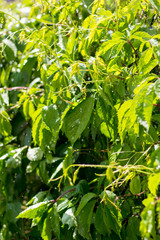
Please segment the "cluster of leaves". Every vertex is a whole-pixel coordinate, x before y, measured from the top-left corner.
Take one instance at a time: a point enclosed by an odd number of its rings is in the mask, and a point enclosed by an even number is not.
[[[2,216],[0,220],[0,239],[42,239],[46,240],[55,239],[97,240],[108,239],[131,239],[135,240],[144,239],[160,239],[160,194],[159,190],[160,178],[160,70],[160,36],[159,32],[160,24],[160,5],[158,0],[134,0],[130,1],[92,0],[54,0],[46,1],[40,0],[35,2],[24,0],[21,4],[13,3],[9,5],[10,10],[0,11],[0,145],[0,212]]]

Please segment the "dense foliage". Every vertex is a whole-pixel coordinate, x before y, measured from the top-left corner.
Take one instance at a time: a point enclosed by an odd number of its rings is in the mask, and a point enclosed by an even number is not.
[[[0,145],[0,221],[0,239],[5,240],[11,239],[82,240],[119,240],[160,239],[160,89],[160,4],[158,0],[79,0],[75,1],[71,0],[30,1],[26,0],[21,3],[1,4],[0,17]]]

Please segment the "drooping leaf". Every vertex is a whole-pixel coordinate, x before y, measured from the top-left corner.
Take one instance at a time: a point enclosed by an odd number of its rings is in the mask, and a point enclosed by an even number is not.
[[[84,208],[80,211],[77,217],[78,229],[79,234],[84,238],[88,240],[91,240],[90,227],[92,219],[93,211],[94,205],[95,207],[96,200],[92,200],[88,202],[86,203],[88,204],[85,204]]]
[[[76,218],[74,214],[74,208],[70,208],[63,214],[62,218],[62,222],[63,224],[67,224],[69,229],[78,225],[77,224]]]
[[[78,207],[77,211],[76,212],[76,217],[80,212],[91,199],[96,197],[96,194],[95,194],[91,192],[86,194],[82,197],[82,198]]]
[[[147,130],[149,130],[151,119],[152,112],[153,106],[154,95],[153,88],[153,84],[152,84],[143,88],[140,92],[135,98],[137,98],[137,103],[136,110],[137,118],[140,124],[144,126]]]
[[[155,83],[154,89],[156,94],[160,100],[160,79],[158,79]]]
[[[67,114],[64,119],[64,130],[67,137],[72,144],[74,144],[79,137],[80,137],[82,133],[85,129],[90,119],[92,111],[93,111],[94,99],[94,97],[89,97],[76,106],[73,110],[70,110]]]
[[[51,213],[50,211],[50,216],[51,226],[55,235],[57,239],[58,240],[60,240],[60,219],[59,215],[57,211],[57,207],[54,205],[52,208]]]
[[[29,207],[18,215],[17,218],[27,218],[32,219],[37,217],[42,216],[42,214],[46,211],[48,207],[47,206],[48,202],[42,202],[38,203]]]
[[[111,229],[109,229],[109,225],[108,227],[106,216],[104,211],[103,204],[100,204],[97,209],[95,217],[95,227],[99,233],[105,236],[107,232],[109,234],[111,233]]]
[[[6,113],[8,112],[2,111],[0,115],[0,133],[4,136],[9,136],[11,134],[12,128],[10,121],[9,115]]]
[[[52,131],[57,131],[59,127],[60,120],[58,111],[56,106],[52,104],[53,105],[48,106],[44,106],[42,110],[42,119],[46,125],[51,131],[54,130]]]
[[[153,175],[150,176],[148,181],[148,185],[150,192],[156,196],[157,194],[156,195],[160,181],[160,173],[155,173],[157,174]]]
[[[130,185],[130,190],[132,194],[137,194],[141,192],[141,184],[140,177],[138,176],[136,176],[131,180]]]
[[[10,40],[9,39],[5,39],[3,40],[4,46],[4,50],[6,59],[10,62],[10,61],[14,60],[17,56],[17,48],[15,44]]]

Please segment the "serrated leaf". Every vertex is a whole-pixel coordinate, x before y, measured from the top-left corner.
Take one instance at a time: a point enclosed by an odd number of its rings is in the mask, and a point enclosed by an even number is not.
[[[66,47],[66,52],[67,50],[69,54],[71,54],[74,48],[76,39],[76,31],[73,30],[68,40]]]
[[[125,102],[124,102],[118,111],[118,131],[120,136],[121,142],[122,144],[126,133],[126,127],[128,123],[128,120],[126,116],[129,111],[131,108],[133,101],[134,100],[129,100]],[[132,115],[133,117],[133,114]]]
[[[152,38],[151,35],[146,32],[140,31],[136,31],[138,32],[134,32],[133,35],[132,34],[130,39],[137,39],[143,42],[144,41],[148,41]]]
[[[141,235],[147,239],[152,239],[150,238],[156,239],[155,221],[155,198],[150,195],[144,200],[143,201],[144,206],[145,204],[145,208],[143,210],[141,214],[141,218],[140,227]]]
[[[122,228],[121,221],[121,214],[119,210],[115,207],[113,203],[107,200],[107,203],[105,204],[104,205],[105,222],[105,223],[108,227],[109,231],[114,231],[120,238],[121,226]]]
[[[17,218],[27,218],[31,219],[42,216],[42,214],[46,211],[48,207],[47,206],[48,202],[40,202],[42,203],[38,203],[29,207],[18,215]]]
[[[141,192],[141,184],[140,177],[138,176],[136,176],[131,180],[130,185],[130,189],[131,193],[136,195],[137,194]]]
[[[39,114],[33,123],[32,130],[32,136],[35,144],[39,144],[39,130],[42,123],[42,118],[40,114],[39,112]]]
[[[4,136],[9,136],[11,134],[12,128],[11,124],[9,120],[10,119],[8,114],[4,111],[2,111],[0,115],[0,133]]]
[[[3,42],[5,46],[4,45],[4,50],[6,58],[9,62],[13,60],[17,57],[17,50],[16,46],[13,42],[8,39],[4,39]]]
[[[46,126],[42,120],[40,127],[39,128],[38,134],[39,140],[39,145],[44,152],[45,152],[46,147],[49,148],[51,148],[53,151],[57,140],[58,134],[58,132],[53,132],[51,133]]]
[[[91,192],[86,194],[82,197],[82,198],[79,205],[77,210],[75,214],[77,216],[82,210],[85,206],[91,199],[96,197],[96,194]]]
[[[160,79],[158,79],[155,83],[154,89],[156,94],[160,100]]]
[[[27,206],[33,204],[33,205],[43,201],[46,196],[48,193],[47,191],[42,191],[38,193],[27,203]]]
[[[157,59],[153,59],[153,60],[145,65],[142,69],[142,71],[144,75],[151,72],[158,64],[158,60]]]
[[[107,223],[106,218],[103,207],[103,204],[100,204],[97,209],[95,217],[95,227],[100,234],[105,235],[106,235],[106,233],[110,234],[111,230],[109,228]]]
[[[49,182],[53,180],[51,179],[55,179],[54,178],[57,174],[58,173],[63,169],[63,162],[61,162],[55,170],[51,176],[49,180]]]
[[[51,130],[57,131],[59,127],[60,121],[59,114],[56,106],[52,104],[53,105],[48,106],[44,106],[42,110],[42,119],[43,121],[50,130],[53,131]]]
[[[143,52],[141,57],[140,57],[138,66],[139,70],[140,73],[142,69],[142,67],[143,69],[145,65],[149,63],[148,62],[151,60],[153,53],[153,49],[151,48],[149,48]]]
[[[74,208],[70,208],[63,214],[62,218],[62,222],[63,224],[67,224],[68,225],[68,229],[71,229],[69,228],[73,227],[77,226],[77,223],[76,218],[74,214]]]
[[[44,220],[42,229],[41,236],[43,240],[51,240],[52,236],[52,227],[50,217],[51,219],[50,214],[48,214],[46,218]]]
[[[66,168],[70,166],[72,163],[73,165],[73,148],[72,147],[68,147],[68,150],[63,162],[63,172],[65,173]],[[70,170],[71,172],[71,169]]]
[[[67,137],[72,144],[74,144],[79,137],[80,137],[82,133],[85,129],[90,119],[93,109],[94,101],[94,97],[89,97],[79,104],[72,110],[69,111],[66,115],[64,119],[64,130]]]
[[[160,173],[156,173],[155,175],[151,175],[149,178],[148,183],[148,187],[151,193],[155,195],[156,197],[158,188],[160,181]]]
[[[159,0],[149,0],[151,4],[155,7],[158,12],[160,12],[160,4]]]
[[[84,207],[83,210],[79,213],[77,217],[78,229],[79,234],[84,238],[88,240],[91,240],[92,238],[90,232],[90,227],[92,219],[93,211],[96,201],[97,200],[93,200],[89,201]]]
[[[51,212],[50,213],[50,219],[52,228],[57,239],[58,240],[60,240],[60,219],[59,215],[57,211],[57,207],[54,205],[52,208]]]
[[[140,91],[140,93],[135,97],[137,98],[136,101],[137,101],[136,112],[138,122],[148,130],[149,130],[151,119],[153,107],[154,94],[153,87],[154,86],[153,84],[149,84]]]
[[[29,105],[30,99],[28,98],[24,101],[23,106],[23,112],[26,120],[30,119],[29,118]]]
[[[31,161],[37,161],[41,160],[43,156],[43,151],[38,147],[34,148],[30,148],[30,146],[27,153],[27,158]]]

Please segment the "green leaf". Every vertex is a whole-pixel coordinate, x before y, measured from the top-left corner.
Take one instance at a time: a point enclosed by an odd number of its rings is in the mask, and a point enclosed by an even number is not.
[[[57,174],[58,173],[63,169],[63,162],[61,162],[55,170],[51,176],[49,180],[49,182],[53,180],[51,179],[55,179],[54,178]]]
[[[16,223],[17,219],[16,218],[19,213],[20,213],[21,209],[21,203],[18,201],[14,201],[12,202],[7,204],[6,209],[6,216],[5,216],[8,222]]]
[[[75,44],[76,38],[76,33],[77,35],[76,31],[73,30],[68,40],[66,47],[66,51],[70,54],[71,54],[74,48],[76,43]]]
[[[151,193],[155,195],[156,197],[158,188],[160,181],[160,173],[156,173],[155,175],[151,175],[149,178],[148,183],[148,187]]]
[[[68,225],[68,229],[72,228],[73,227],[77,226],[77,223],[76,218],[74,214],[74,208],[70,208],[63,214],[62,218],[62,222],[63,224],[67,224]]]
[[[57,239],[58,240],[60,240],[60,219],[59,215],[57,211],[57,207],[54,205],[51,210],[49,216],[50,216],[51,226]]]
[[[149,240],[150,239],[156,239],[155,221],[155,201],[153,196],[149,195],[144,201],[143,199],[143,205],[144,203],[145,207],[142,212],[141,215],[141,219],[140,226],[141,236],[144,237]]]
[[[158,79],[155,83],[154,89],[156,94],[160,100],[160,79]]]
[[[44,220],[42,229],[41,236],[43,240],[51,240],[52,236],[52,230],[51,219],[50,221],[51,217],[49,213],[46,218]]]
[[[18,215],[17,218],[27,218],[31,219],[42,216],[45,211],[47,210],[48,206],[47,207],[48,202],[41,202],[39,203],[38,203],[29,207]]]
[[[48,106],[44,106],[42,110],[42,119],[43,121],[46,125],[52,132],[52,130],[54,131],[58,131],[60,122],[59,114],[56,106],[52,104],[53,105]]]
[[[15,44],[11,41],[7,39],[5,39],[3,40],[4,46],[4,50],[6,59],[10,62],[10,61],[14,60],[17,56],[17,49]]]
[[[34,120],[33,121],[32,131],[32,136],[35,144],[39,144],[39,130],[42,123],[42,118],[38,110],[38,116],[35,118],[35,116],[34,118],[35,114],[37,114],[37,110],[36,112],[33,116],[33,119],[36,119]]]
[[[82,210],[85,206],[91,199],[96,197],[96,194],[94,193],[90,193],[92,192],[85,194],[82,198],[79,205],[75,215],[77,216]]]
[[[151,72],[158,64],[158,60],[157,59],[153,59],[152,61],[147,63],[142,69],[142,71],[144,75]]]
[[[148,65],[148,61],[149,63],[151,59],[153,54],[153,49],[151,48],[149,48],[143,52],[139,60],[138,69],[139,67],[139,72],[141,72],[141,71],[144,67],[147,63]]]
[[[10,120],[9,115],[6,113],[8,112],[2,111],[0,115],[0,133],[4,136],[9,136],[11,134],[12,128],[11,124],[9,120]]]
[[[82,133],[85,129],[89,121],[93,110],[94,102],[94,97],[89,97],[75,107],[74,109],[69,111],[66,115],[64,119],[64,130],[67,137],[72,144],[74,144],[79,137],[80,137]]]
[[[128,123],[127,114],[131,108],[133,101],[134,100],[129,100],[125,102],[124,102],[118,111],[118,131],[120,136],[121,142],[122,144],[126,133],[126,127]],[[132,118],[135,114],[133,111],[132,116]]]
[[[68,167],[72,164],[73,164],[73,148],[72,147],[68,147],[68,152],[65,157],[63,163],[63,171],[65,174],[65,171],[67,168]],[[71,172],[71,169],[68,170]]]
[[[84,207],[82,211],[81,210],[77,217],[78,229],[79,234],[84,238],[90,240],[92,239],[90,232],[90,227],[92,219],[93,211],[96,201],[97,200],[92,200],[88,202]]]
[[[140,31],[136,31],[138,32],[134,32],[133,35],[132,34],[130,39],[137,39],[143,42],[144,41],[148,41],[152,38],[151,35],[150,35],[146,32]]]
[[[141,184],[140,177],[138,176],[136,176],[131,180],[130,185],[130,189],[131,193],[135,195],[141,192]]]
[[[160,12],[160,4],[159,0],[149,0],[151,4],[155,7],[158,12]]]
[[[27,154],[27,158],[31,161],[37,161],[41,160],[43,156],[43,152],[39,147],[35,148],[31,148],[29,147]]]
[[[153,107],[154,93],[153,89],[154,85],[153,84],[149,84],[141,90],[139,94],[135,97],[137,102],[136,111],[137,118],[138,122],[148,130],[149,130],[151,119]]]
[[[28,98],[24,101],[23,106],[23,112],[26,120],[30,119],[29,118],[29,107],[30,99]]]
[[[95,221],[95,227],[99,233],[105,236],[107,232],[110,236],[111,230],[109,229],[109,225],[108,227],[106,216],[104,211],[103,204],[100,204],[98,207],[97,212],[96,210]]]
[[[37,193],[27,204],[27,206],[33,204],[33,205],[43,201],[46,196],[48,193],[47,191],[41,191]]]
[[[25,151],[26,147],[25,145],[24,147],[13,150],[8,154],[8,158],[9,157],[6,162],[5,166],[9,168],[16,168],[20,166],[21,164],[22,158],[23,154],[22,156],[24,149]]]
[[[152,166],[156,168],[157,169],[159,169],[160,163],[160,148],[158,145],[158,148],[152,153],[151,158],[152,162]]]
[[[140,233],[139,228],[140,222],[139,218],[138,218],[134,216],[132,216],[131,218],[130,216],[128,223],[126,231],[128,239],[137,240],[139,239],[137,238],[141,236]]]

